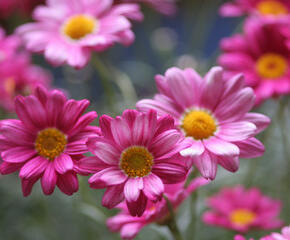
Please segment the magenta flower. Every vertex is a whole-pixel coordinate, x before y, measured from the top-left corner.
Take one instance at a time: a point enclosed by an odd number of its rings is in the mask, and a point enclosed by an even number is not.
[[[191,143],[191,147],[180,152],[184,156],[190,156],[194,165],[198,168],[202,175],[206,178],[215,179],[218,164],[232,172],[238,171],[239,166],[239,157],[246,158],[261,156],[264,151],[263,144],[253,137],[269,125],[270,120],[265,115],[254,113],[247,113],[253,106],[255,99],[252,88],[244,87],[243,77],[239,75],[227,80],[223,76],[223,70],[219,67],[213,67],[203,80],[193,69],[181,70],[177,68],[172,68],[166,71],[165,76],[156,75],[156,82],[160,93],[155,96],[154,100],[147,99],[137,102],[137,108],[142,111],[147,111],[150,109],[156,109],[160,115],[169,114],[175,118],[175,124]]]
[[[246,190],[241,186],[237,186],[232,188],[224,188],[217,195],[213,196],[208,199],[208,205],[213,209],[203,214],[203,221],[207,224],[213,225],[230,229],[241,232],[247,232],[252,229],[261,229],[265,230],[280,227],[282,226],[282,221],[278,219],[281,208],[281,203],[266,196],[262,195],[259,189],[253,188]]]
[[[150,224],[155,222],[160,224],[164,223],[170,214],[165,199],[163,199],[159,202],[155,203],[151,202],[147,207],[144,213],[141,217],[135,217],[131,216],[127,209],[125,205],[121,203],[118,207],[122,211],[115,216],[108,219],[107,224],[111,231],[116,232],[120,232],[122,239],[134,239],[143,227]],[[170,185],[165,185],[165,189],[164,193],[172,205],[173,209],[177,211],[178,207],[182,204],[185,199],[190,196],[190,194],[200,187],[205,185],[210,182],[201,177],[194,179],[186,188],[184,182],[178,184]]]
[[[88,144],[89,149],[95,156],[82,159],[81,164],[82,168],[90,172],[95,173],[89,180],[91,188],[107,188],[103,198],[102,204],[108,208],[113,208],[125,199],[128,208],[131,215],[136,216],[141,216],[145,210],[148,199],[152,201],[160,201],[164,190],[164,184],[172,184],[180,182],[184,180],[188,169],[182,163],[182,159],[177,155],[180,151],[188,146],[183,137],[174,127],[173,119],[167,116],[157,119],[156,112],[152,111],[146,114],[138,112],[134,110],[126,110],[121,117],[112,118],[105,115],[100,118],[100,125],[103,136],[89,139]]]
[[[113,6],[112,0],[95,0],[87,1],[81,0],[77,1],[63,0],[53,1],[55,0],[47,0],[47,5],[38,7],[34,10],[33,17],[38,22],[25,24],[19,27],[17,31],[23,38],[28,49],[34,52],[40,52],[44,53],[46,59],[54,65],[60,65],[66,63],[76,68],[80,68],[85,66],[89,60],[92,51],[102,51],[116,43],[120,43],[126,45],[130,45],[134,40],[134,35],[131,29],[131,24],[125,16],[124,12],[130,15],[131,10],[136,17],[136,6],[132,8],[129,4],[123,5],[121,4]]]
[[[3,161],[0,167],[1,174],[8,174],[20,170],[19,177],[21,178],[23,195],[28,196],[31,192],[34,183],[40,179],[43,192],[45,195],[53,194],[56,184],[64,194],[71,195],[78,190],[78,181],[77,177],[78,161],[88,150],[86,143],[88,137],[97,135],[98,131],[97,127],[88,126],[98,115],[94,112],[90,112],[84,115],[83,114],[89,104],[88,100],[77,101],[75,100],[67,100],[63,93],[57,90],[47,92],[44,88],[38,87],[34,94],[26,97],[18,96],[15,101],[15,107],[19,120],[11,119],[0,121],[0,148],[1,156]]]
[[[13,35],[5,37],[4,33],[0,28],[0,107],[4,108],[7,111],[14,111],[14,97],[18,95],[28,95],[33,92],[34,89],[38,84],[49,88],[51,80],[50,75],[46,71],[39,67],[31,63],[30,57],[28,53],[19,51],[20,43],[19,38]]]
[[[281,234],[279,233],[273,233],[268,236],[267,236],[263,238],[260,239],[263,240],[290,240],[290,225],[288,226],[287,226],[283,228],[282,229]]]
[[[227,17],[240,16],[247,14],[248,15],[256,15],[263,18],[269,20],[275,20],[279,19],[288,21],[289,23],[290,17],[290,2],[287,0],[233,0],[224,4],[220,9],[220,14]]]
[[[223,39],[220,46],[224,52],[219,58],[218,63],[224,67],[228,75],[232,76],[240,72],[244,74],[247,85],[253,87],[256,95],[257,104],[269,98],[290,93],[290,50],[287,46],[286,41],[286,37],[281,33],[279,24],[269,24],[265,25],[261,22],[251,20],[246,22],[243,35],[238,34],[232,37]]]

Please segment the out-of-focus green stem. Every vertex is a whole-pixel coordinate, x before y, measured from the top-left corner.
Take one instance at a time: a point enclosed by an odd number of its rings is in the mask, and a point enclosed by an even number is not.
[[[170,216],[166,223],[167,226],[175,240],[183,240],[181,233],[178,227],[176,222],[174,210],[172,205],[168,198],[165,195],[163,196],[166,201],[167,205],[170,215]]]
[[[100,77],[100,80],[102,85],[108,102],[108,106],[109,106],[111,112],[114,113],[115,111],[115,97],[114,90],[111,80],[110,82],[111,75],[110,71],[100,58],[98,56],[94,55],[92,58],[92,61]]]

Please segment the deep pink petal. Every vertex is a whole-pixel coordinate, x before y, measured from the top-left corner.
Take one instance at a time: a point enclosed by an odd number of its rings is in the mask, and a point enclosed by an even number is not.
[[[76,174],[71,172],[68,172],[63,175],[58,175],[57,181],[57,185],[62,192],[68,195],[72,195],[73,193],[77,192],[79,187],[77,175]]]
[[[94,184],[94,186],[97,186],[99,184],[108,186],[117,185],[123,183],[125,180],[126,182],[127,177],[120,169],[119,167],[110,167],[103,169],[96,173],[91,177],[90,176],[89,182],[90,184]]]
[[[72,160],[70,156],[67,154],[64,153],[54,159],[54,167],[57,172],[61,174],[63,174],[67,172],[68,171],[72,170],[74,165]]]
[[[138,200],[140,193],[142,190],[144,186],[143,185],[143,179],[141,178],[129,178],[127,182],[125,183],[124,190],[124,194],[126,201],[131,202],[135,202]]]
[[[32,188],[37,181],[38,181],[39,177],[35,177],[37,178],[25,179],[21,179],[22,188],[23,196],[25,197],[29,196],[32,190]]]
[[[262,114],[258,113],[247,113],[244,118],[244,119],[242,120],[251,122],[256,125],[257,128],[256,133],[259,133],[269,126],[271,119],[268,117]]]
[[[231,172],[236,172],[239,168],[239,157],[237,156],[218,156],[218,163],[227,170]]]
[[[186,177],[187,172],[187,168],[182,165],[174,163],[167,163],[163,162],[165,163],[156,163],[153,167],[152,172],[160,178],[161,178],[163,183],[166,184],[172,184],[177,183],[183,181]]]
[[[123,191],[124,189],[124,184],[121,184],[119,185],[108,187],[106,191],[103,196],[102,200],[102,204],[103,206],[108,208],[111,209],[117,206],[118,204],[124,200],[124,195]]]
[[[21,169],[19,174],[20,178],[28,179],[37,177],[43,173],[47,167],[50,161],[40,156],[38,156],[34,158],[25,163]]]
[[[264,146],[258,139],[254,138],[251,138],[243,141],[235,142],[235,146],[236,144],[238,146],[240,150],[240,155],[238,155],[242,158],[254,158],[259,157],[263,155],[265,151],[265,147]]]
[[[4,161],[12,163],[19,163],[24,162],[28,160],[37,155],[36,151],[33,149],[32,149],[25,147],[13,147],[1,153],[1,157],[2,157]]]
[[[52,194],[55,188],[57,180],[57,175],[55,171],[53,162],[50,162],[47,166],[43,175],[41,179],[41,184],[43,192],[45,195],[49,195]]]
[[[122,148],[126,148],[130,145],[131,141],[131,131],[126,121],[118,117],[111,121],[111,129],[113,137],[117,145],[121,147]]]
[[[147,198],[143,192],[144,191],[141,191],[138,200],[135,202],[130,202],[126,201],[127,206],[129,211],[132,216],[138,216],[138,217],[142,216],[146,208],[147,204]]]
[[[0,173],[3,175],[9,174],[19,170],[23,165],[23,163],[14,163],[2,162],[0,166]]]

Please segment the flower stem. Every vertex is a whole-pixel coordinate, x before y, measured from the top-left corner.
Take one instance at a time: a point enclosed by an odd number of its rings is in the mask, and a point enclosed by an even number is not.
[[[107,67],[101,60],[98,56],[94,55],[92,59],[92,61],[100,77],[100,80],[106,95],[107,101],[109,107],[111,112],[114,113],[115,111],[115,96],[113,86],[111,80],[110,82],[111,75],[110,71]]]
[[[163,196],[166,201],[168,209],[170,214],[170,218],[168,220],[166,224],[172,235],[175,240],[183,240],[181,233],[178,227],[176,222],[175,215],[172,205],[168,198],[165,195]]]

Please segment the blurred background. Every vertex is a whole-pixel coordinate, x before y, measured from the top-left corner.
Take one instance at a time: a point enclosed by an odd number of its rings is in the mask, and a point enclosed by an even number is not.
[[[74,70],[68,66],[56,68],[51,67],[41,56],[33,56],[34,63],[42,66],[51,72],[54,77],[54,86],[66,90],[73,99],[89,98],[92,102],[91,108],[97,111],[100,115],[104,113],[118,114],[126,108],[134,108],[137,99],[153,96],[156,92],[154,78],[155,74],[163,74],[167,68],[174,66],[184,67],[193,67],[203,75],[214,64],[219,52],[219,41],[224,37],[229,36],[241,28],[242,19],[234,18],[223,18],[218,15],[218,8],[225,1],[219,0],[181,0],[178,5],[178,13],[174,16],[164,16],[148,8],[144,8],[145,20],[141,23],[135,23],[134,30],[136,37],[135,43],[129,47],[116,46],[105,52],[96,56],[95,61],[81,70]],[[35,186],[32,195],[26,198],[22,197],[20,179],[15,175],[0,176],[0,240],[71,240],[120,239],[119,235],[110,233],[105,224],[106,218],[116,213],[101,207],[102,190],[98,191],[89,188],[86,177],[80,177],[80,191],[71,197],[64,195],[57,188],[52,196],[43,196],[38,182]],[[250,187],[255,186],[261,188],[264,194],[283,201],[282,218],[286,223],[290,223],[290,197],[289,147],[290,119],[289,102],[285,97],[283,109],[277,100],[270,100],[264,103],[257,111],[265,114],[272,118],[272,124],[260,137],[266,147],[266,153],[262,158],[241,160],[240,170],[234,174],[228,173],[223,168],[219,169],[217,179],[209,185],[201,188],[198,193],[198,202],[196,210],[198,216],[195,227],[190,226],[191,216],[188,210],[190,199],[184,203],[178,214],[178,222],[187,239],[206,240],[233,239],[234,233],[223,229],[204,225],[199,217],[206,209],[205,201],[206,197],[219,191],[222,187],[240,184]],[[142,230],[136,239],[170,239],[170,234],[165,227],[151,225]],[[8,18],[1,18],[0,23],[8,33],[12,33],[15,27],[25,22],[30,21],[29,17],[16,13]],[[258,238],[266,233],[255,230],[247,235]],[[103,77],[109,78],[109,86],[101,81]]]

